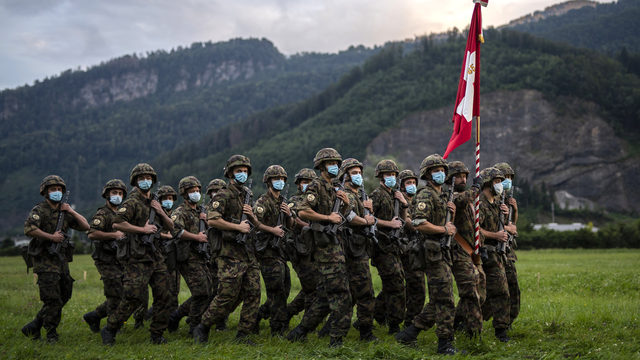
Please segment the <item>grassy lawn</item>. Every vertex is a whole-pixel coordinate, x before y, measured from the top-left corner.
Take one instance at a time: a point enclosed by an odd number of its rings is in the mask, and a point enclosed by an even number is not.
[[[540,250],[518,252],[520,260],[517,265],[522,291],[522,311],[510,334],[513,340],[505,345],[494,339],[492,323],[485,321],[483,337],[480,341],[473,341],[458,335],[455,345],[470,352],[474,359],[512,358],[517,359],[561,359],[570,358],[605,359],[640,359],[640,333],[638,320],[640,309],[640,250]],[[0,359],[116,359],[269,358],[374,358],[407,359],[434,358],[437,339],[433,329],[422,333],[415,348],[401,346],[382,328],[376,326],[373,333],[383,341],[377,344],[360,343],[356,329],[350,331],[342,349],[328,349],[328,339],[319,340],[311,334],[307,343],[301,344],[269,337],[268,321],[261,322],[261,335],[252,339],[263,346],[256,348],[233,344],[239,311],[231,315],[229,326],[233,331],[221,333],[212,332],[207,346],[195,345],[187,335],[188,327],[183,321],[179,330],[173,334],[164,333],[170,344],[155,347],[148,342],[149,334],[146,330],[134,331],[132,322],[125,325],[114,347],[102,347],[100,335],[92,333],[82,319],[83,314],[93,309],[104,300],[101,283],[90,256],[76,256],[71,266],[71,274],[76,280],[73,297],[64,309],[60,329],[60,343],[52,345],[28,340],[20,331],[22,326],[33,319],[41,305],[32,273],[27,275],[21,257],[0,258]],[[292,299],[300,287],[292,270]],[[183,281],[179,301],[187,300],[189,293]],[[373,267],[376,294],[380,288],[380,281]],[[301,320],[300,315],[292,319],[291,328]],[[86,270],[88,278],[82,279]]]

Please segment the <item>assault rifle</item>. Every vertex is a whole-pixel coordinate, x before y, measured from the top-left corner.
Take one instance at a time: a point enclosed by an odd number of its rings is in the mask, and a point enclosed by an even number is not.
[[[291,231],[290,229],[286,228],[285,223],[285,214],[281,209],[278,216],[277,224],[276,227],[281,225],[284,232],[283,236],[276,238],[274,242],[272,242],[272,248],[277,249],[282,252],[281,245],[282,241],[288,237]],[[281,203],[286,203],[288,197],[289,189],[290,185],[287,183],[285,193],[283,199],[285,199]]]
[[[517,247],[517,243],[516,241],[517,235],[509,234],[509,240],[508,238],[509,246],[512,247]],[[511,224],[513,222],[512,217],[513,219],[513,207],[512,205],[508,205],[509,211],[507,219],[508,220],[507,224]],[[512,198],[514,189],[512,187],[511,191],[507,198],[508,199]]]
[[[364,232],[367,237],[372,239],[375,244],[378,244],[379,241],[376,236],[378,230],[377,227],[377,218],[374,223],[370,225],[365,227]],[[362,187],[359,190],[361,199],[363,202],[368,200],[368,197],[366,193]],[[367,215],[371,215],[371,213],[368,208],[364,207],[364,212],[365,216]]]
[[[497,242],[496,248],[496,252],[501,255],[506,254],[506,249],[509,244],[509,238],[506,242],[500,241]],[[500,216],[499,217],[498,232],[505,231],[504,227],[505,223],[505,215],[500,208],[499,212]],[[505,197],[506,193],[507,192],[503,191],[501,196],[500,205],[506,204],[505,203]],[[507,233],[509,236],[511,235]]]
[[[211,255],[209,251],[209,243],[207,242],[203,242],[205,243],[198,242],[196,249],[197,249],[198,253],[204,255],[207,261],[210,260]],[[208,228],[206,221],[200,218],[199,223],[199,232],[205,232],[206,234],[207,226]],[[200,209],[200,214],[202,214],[206,213],[205,206],[201,204]]]
[[[337,235],[337,231],[340,226],[346,221],[339,211],[342,206],[342,200],[336,196],[336,200],[332,209],[332,213],[336,213],[340,214],[343,218],[342,222],[338,224],[331,223],[331,224],[327,226],[325,232],[330,235],[334,237]],[[339,190],[343,190],[344,192],[344,187],[346,179],[346,173],[343,177],[341,182],[339,186]]]
[[[400,250],[403,248],[402,243],[402,239],[401,234],[403,229],[405,225],[405,221],[403,220],[399,217],[400,209],[400,201],[396,198],[394,198],[394,218],[398,218],[401,221],[402,225],[397,229],[392,229],[390,232],[390,239],[393,241],[397,242],[398,247]],[[394,196],[397,191],[398,190],[393,190]]]
[[[64,237],[62,242],[52,244],[48,247],[48,251],[50,255],[57,255],[58,259],[62,262],[64,261],[63,257],[60,253],[60,249],[64,246],[68,244],[70,240],[70,238],[66,232],[62,232]],[[61,210],[58,216],[56,228],[54,233],[61,231],[64,224],[65,217],[67,212]],[[62,204],[67,204],[69,199],[70,191],[67,191],[62,201],[59,206],[62,206]]]
[[[247,187],[249,191],[246,191],[244,202],[244,205],[251,205],[251,195],[252,179],[250,179]],[[246,241],[248,234],[249,233],[239,233],[236,237],[236,242],[241,245],[245,245],[246,247]],[[247,220],[248,216],[247,214],[243,212],[241,217],[240,222],[241,223]],[[254,226],[249,220],[250,228],[250,232],[254,230]]]
[[[150,246],[154,254],[156,250],[154,243],[155,238],[160,238],[161,231],[163,227],[157,220],[157,216],[156,211],[152,206],[149,215],[149,219],[148,221],[150,225],[156,226],[157,230],[155,233],[149,234],[145,234],[141,237],[143,245]],[[156,192],[154,192],[152,200],[159,201],[158,192],[161,186],[160,181],[157,184]]]
[[[452,240],[457,232],[457,230],[451,235],[443,235],[439,241],[442,249],[445,250],[451,250],[451,244]],[[451,186],[450,184],[449,191],[448,202],[453,202],[454,193],[455,177],[452,177]],[[452,212],[447,210],[447,213],[445,221],[445,225],[451,221],[452,216]]]

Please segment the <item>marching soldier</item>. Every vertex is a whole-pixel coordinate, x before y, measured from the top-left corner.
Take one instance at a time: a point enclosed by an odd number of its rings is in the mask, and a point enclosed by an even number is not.
[[[375,315],[379,323],[388,323],[389,329],[389,334],[394,334],[400,331],[399,325],[404,321],[405,315],[406,299],[403,268],[400,258],[401,249],[396,241],[391,238],[391,231],[403,227],[403,221],[406,221],[408,205],[407,201],[399,191],[395,191],[399,169],[393,160],[382,160],[376,165],[375,176],[380,182],[378,187],[371,193],[370,198],[373,204],[373,213],[378,220],[378,244],[373,245],[372,263],[378,270],[382,283],[382,290],[376,298]],[[397,218],[394,213],[394,203],[396,199],[400,201],[401,207]]]
[[[63,179],[55,175],[51,175],[44,178],[40,185],[40,195],[46,199],[34,207],[31,211],[24,225],[24,234],[32,239],[29,244],[29,254],[32,258],[34,271],[38,276],[38,284],[40,296],[43,305],[33,321],[24,326],[21,330],[26,337],[32,336],[34,340],[39,339],[41,335],[41,328],[44,327],[47,333],[47,341],[56,342],[60,339],[56,330],[60,323],[62,310],[71,297],[74,279],[70,275],[68,263],[72,258],[74,245],[65,240],[69,228],[81,231],[89,231],[89,225],[84,217],[79,214],[67,204],[61,202],[66,191],[66,185]],[[56,231],[58,217],[62,211],[66,212],[60,231]],[[58,254],[50,253],[50,248],[58,243],[62,243]]]
[[[103,284],[106,301],[101,304],[93,311],[87,313],[82,317],[94,333],[100,333],[100,320],[115,312],[122,298],[124,269],[122,264],[116,259],[117,247],[116,240],[124,238],[124,233],[113,229],[112,224],[118,207],[126,197],[128,191],[124,182],[118,179],[107,181],[102,192],[102,197],[107,200],[106,204],[99,208],[91,220],[88,236],[93,242],[95,249],[92,255],[96,267],[101,277]]]
[[[130,255],[125,268],[123,298],[115,312],[109,315],[107,325],[100,331],[104,345],[114,345],[117,331],[141,303],[143,295],[150,284],[153,292],[154,308],[152,322],[150,326],[151,342],[155,344],[163,344],[167,342],[162,335],[166,328],[168,322],[170,298],[168,272],[162,255],[155,245],[143,243],[143,236],[152,235],[163,229],[173,231],[173,223],[169,217],[162,209],[160,203],[152,199],[151,190],[153,184],[157,183],[157,175],[152,167],[147,164],[138,164],[132,170],[129,184],[137,189],[119,208],[113,220],[114,229],[124,232],[129,239],[128,245]],[[162,228],[149,223],[149,216],[151,208],[155,210],[156,216]]]
[[[436,325],[435,332],[438,338],[437,354],[455,355],[458,351],[452,344],[454,338],[454,330],[453,326],[455,311],[450,251],[443,249],[439,240],[444,236],[454,236],[456,229],[452,222],[445,223],[447,211],[455,213],[455,206],[452,202],[448,202],[447,195],[442,190],[449,168],[447,162],[438,153],[427,157],[423,160],[420,170],[420,178],[427,181],[427,186],[419,190],[412,202],[412,212],[411,217],[413,226],[419,233],[419,238],[424,241],[424,245],[426,256],[426,272],[429,294],[429,301],[420,314],[414,318],[414,323],[396,335],[395,339],[402,343],[414,343],[421,331],[427,330]]]

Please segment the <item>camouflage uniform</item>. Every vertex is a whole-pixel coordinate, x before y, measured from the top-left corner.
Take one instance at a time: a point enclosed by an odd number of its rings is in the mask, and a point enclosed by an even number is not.
[[[260,258],[260,268],[265,284],[267,295],[267,301],[259,308],[259,318],[270,318],[271,335],[284,335],[284,331],[288,329],[289,318],[287,312],[287,300],[289,296],[291,285],[290,271],[282,252],[281,248],[273,248],[270,240],[265,250],[257,256]],[[270,227],[276,227],[280,213],[280,205],[285,199],[280,195],[277,199],[269,189],[265,194],[261,195],[256,202],[253,210],[257,217],[260,223]],[[268,234],[261,234],[260,236],[265,236],[272,240],[274,235]],[[281,225],[286,227],[286,223]]]
[[[389,229],[385,229],[379,228],[378,237],[379,245],[374,245],[372,264],[378,269],[378,273],[382,281],[382,289],[376,298],[375,313],[375,319],[386,319],[390,330],[398,328],[399,324],[403,322],[405,317],[406,299],[403,267],[400,258],[400,250],[397,244],[391,241],[388,235]],[[373,204],[373,213],[376,218],[388,221],[394,219],[394,197],[392,192],[380,185],[370,194],[370,199]]]
[[[409,257],[408,253],[404,253],[400,256],[405,276],[406,300],[406,310],[404,320],[404,326],[407,327],[412,324],[414,319],[422,310],[426,301],[426,284],[424,271],[418,270],[410,270]],[[413,196],[410,195],[405,192],[401,192],[409,205],[409,214],[412,211],[411,206]],[[409,238],[410,242],[413,239]]]

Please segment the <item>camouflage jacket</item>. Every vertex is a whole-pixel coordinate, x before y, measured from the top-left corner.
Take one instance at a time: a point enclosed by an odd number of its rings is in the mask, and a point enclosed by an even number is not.
[[[57,225],[57,221],[60,211],[51,207],[47,201],[43,201],[35,206],[31,211],[24,225],[24,235],[34,230],[39,229],[46,233],[50,234],[54,233]],[[59,253],[63,254],[63,261],[61,262],[57,255],[52,255],[48,253],[48,247],[54,244],[53,242],[35,239],[31,241],[36,242],[41,249],[40,256],[35,257],[33,261],[35,273],[53,272],[54,273],[69,273],[68,263],[64,254],[66,248],[61,249]],[[79,230],[79,225],[73,216],[66,214],[61,231],[67,233],[69,228]]]
[[[381,184],[371,194],[369,199],[373,202],[373,213],[376,218],[389,221],[395,217],[394,209],[395,199],[393,192],[388,190]],[[390,242],[383,236],[379,236],[379,245],[387,252],[396,252],[399,250],[396,242]],[[378,227],[378,233],[389,234],[392,229],[385,227]],[[404,238],[404,228],[399,235]]]
[[[113,227],[113,220],[116,214],[116,211],[112,210],[108,204],[106,204],[99,208],[92,218],[90,222],[90,228],[87,232],[88,235],[97,231],[108,233],[112,233],[117,231]],[[94,262],[97,263],[105,263],[99,259],[95,259]],[[112,247],[111,251],[115,252],[117,250]],[[115,259],[111,262],[118,262]]]
[[[479,215],[480,227],[485,230],[491,232],[497,232],[499,227],[500,217],[500,202],[494,198],[494,202],[493,204],[489,202],[487,197],[483,192],[480,196],[480,208]],[[491,239],[486,239],[486,244],[495,246],[497,244],[497,240]]]
[[[364,206],[362,201],[359,196],[359,193],[350,189],[351,188],[346,188],[345,191],[349,199],[349,206],[346,212],[347,216],[352,210],[358,217],[364,217]],[[362,226],[347,225],[355,231],[362,232],[364,227]]]
[[[290,197],[288,201],[288,205],[291,210],[293,218],[298,218],[297,210],[298,212],[298,204],[301,200],[304,194],[303,192],[299,190],[298,192]],[[301,233],[301,229],[297,228],[294,223],[294,225],[292,231],[292,236],[297,236]]]
[[[434,225],[439,226],[444,226],[447,212],[447,194],[442,191],[438,192],[430,183],[425,187],[421,188],[413,198],[411,208],[411,218],[413,222],[420,222],[421,220],[425,220]],[[430,235],[424,234],[427,238],[435,240],[439,239],[443,235],[437,234]]]
[[[473,248],[475,247],[475,218],[474,201],[479,191],[474,188],[472,188],[463,192],[454,193],[454,203],[456,207],[456,212],[454,222],[458,232],[465,241]]]
[[[197,242],[181,239],[183,231],[193,234],[198,234],[199,232],[200,218],[199,220],[200,213],[199,208],[192,209],[185,201],[179,206],[171,212],[171,218],[174,224],[174,229],[171,233],[172,237],[180,242],[186,242],[190,244],[196,244]],[[195,262],[204,260],[201,256],[197,254],[194,245],[190,247],[190,252],[188,262]]]
[[[212,210],[207,212],[207,221],[210,220],[222,219],[231,223],[239,224],[242,216],[245,195],[249,189],[239,184],[229,184],[226,189],[219,190],[214,197],[210,209]],[[227,257],[251,263],[256,261],[252,236],[247,236],[247,241],[246,246],[239,244],[235,241],[223,241],[218,256]],[[224,231],[223,233],[231,233],[235,236],[239,232]]]
[[[316,213],[324,215],[330,215],[336,200],[336,191],[330,182],[328,182],[321,176],[310,183],[301,199],[296,205],[297,210],[314,210]],[[323,222],[323,225],[327,225],[327,222]]]
[[[270,227],[276,227],[280,211],[280,204],[286,199],[281,195],[277,198],[273,195],[271,191],[268,191],[261,195],[256,202],[255,206],[253,207],[253,211],[260,223]],[[261,258],[282,258],[281,252],[274,248],[269,244]],[[264,234],[273,239],[273,235],[269,234]],[[284,228],[287,224],[282,224]]]
[[[144,197],[140,191],[132,191],[127,199],[119,207],[113,220],[113,223],[119,223],[126,222],[132,225],[140,227],[144,227],[149,218],[151,208],[150,204],[153,199]],[[156,253],[154,254],[150,246],[145,246],[145,257],[136,261],[140,262],[157,261],[157,259],[163,258],[156,245]],[[137,241],[141,244],[143,234],[130,234],[134,236],[129,236],[132,241]],[[162,224],[158,215],[156,219],[159,224]]]

